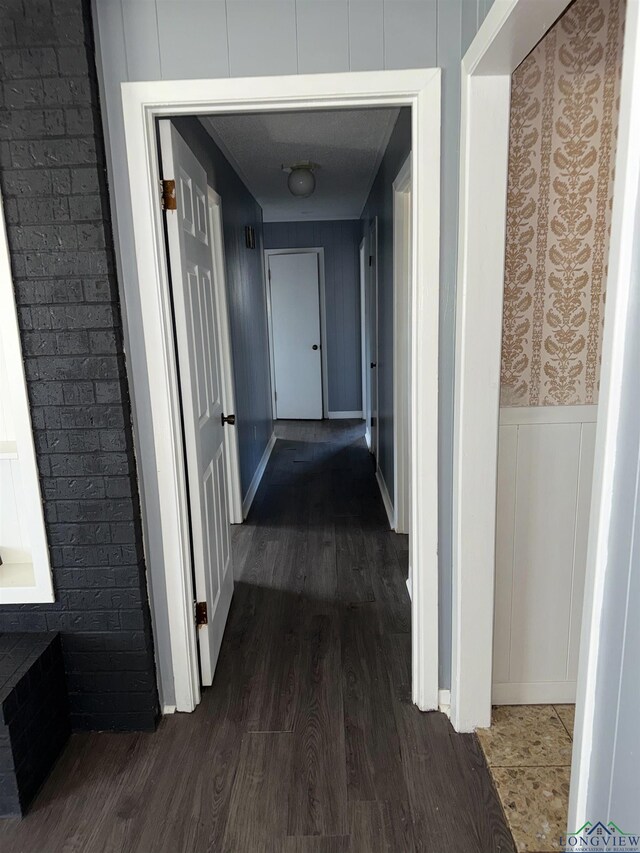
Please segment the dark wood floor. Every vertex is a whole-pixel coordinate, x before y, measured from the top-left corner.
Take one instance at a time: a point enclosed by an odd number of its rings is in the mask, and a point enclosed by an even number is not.
[[[475,735],[456,735],[443,714],[421,714],[410,701],[410,610],[406,586],[407,538],[390,533],[359,423],[280,423],[274,452],[247,523],[234,529],[237,583],[215,679],[195,713],[164,718],[155,735],[75,734],[25,821],[0,821],[0,850],[15,853],[201,853],[413,853],[511,853],[514,847]]]

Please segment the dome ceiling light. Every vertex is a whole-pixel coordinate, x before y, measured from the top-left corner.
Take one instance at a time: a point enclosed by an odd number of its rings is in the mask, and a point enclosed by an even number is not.
[[[290,192],[293,196],[301,198],[306,198],[314,193],[316,186],[316,179],[313,172],[319,168],[318,164],[308,161],[303,161],[287,166],[283,165],[281,170],[288,173],[287,185]]]

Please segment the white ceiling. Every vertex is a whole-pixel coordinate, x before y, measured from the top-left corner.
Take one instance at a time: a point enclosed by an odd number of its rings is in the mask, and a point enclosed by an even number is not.
[[[265,221],[358,219],[366,201],[398,115],[399,109],[378,108],[353,110],[302,111],[285,113],[263,113],[208,116],[202,119],[202,123],[262,207]],[[282,164],[289,165],[298,161],[312,161],[321,167],[316,171],[316,189],[313,195],[304,199],[292,197],[287,188],[287,173],[281,170]]]

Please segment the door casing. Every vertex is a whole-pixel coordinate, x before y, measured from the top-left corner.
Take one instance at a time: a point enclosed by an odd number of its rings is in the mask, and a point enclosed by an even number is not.
[[[173,346],[166,255],[163,242],[155,120],[162,116],[288,110],[408,106],[412,111],[412,172],[414,177],[411,338],[411,385],[412,533],[410,546],[413,571],[412,624],[412,697],[421,710],[438,708],[438,493],[436,472],[438,465],[438,381],[441,88],[440,68],[411,70],[123,83],[121,89],[136,256],[136,278],[122,277],[121,285],[129,337],[142,335],[143,345],[129,361],[138,445],[146,450],[140,457],[141,497],[148,584],[158,656],[157,663],[162,706],[164,685],[170,685],[176,710],[193,711],[199,691],[197,659],[190,651],[194,631],[192,578],[189,568],[189,533],[175,352]],[[167,630],[169,608],[172,614],[172,630]]]

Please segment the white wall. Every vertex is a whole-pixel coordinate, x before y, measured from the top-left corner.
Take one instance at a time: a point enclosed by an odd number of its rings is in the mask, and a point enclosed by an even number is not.
[[[439,549],[441,565],[440,601],[441,605],[440,643],[441,687],[450,686],[452,457],[454,327],[457,224],[460,61],[493,0],[225,0],[92,0],[99,72],[120,280],[135,282],[136,274],[120,92],[122,81],[288,74],[333,71],[355,71],[439,66],[443,68],[442,190],[440,384],[440,514]],[[138,429],[150,423],[148,399],[132,400]],[[139,336],[130,335],[126,345],[133,356],[141,356]],[[124,306],[129,319],[139,316],[139,304]]]
[[[574,406],[570,407],[530,407],[502,409],[499,434],[493,677],[492,701],[496,704],[575,702],[576,683],[585,574],[597,406]]]

